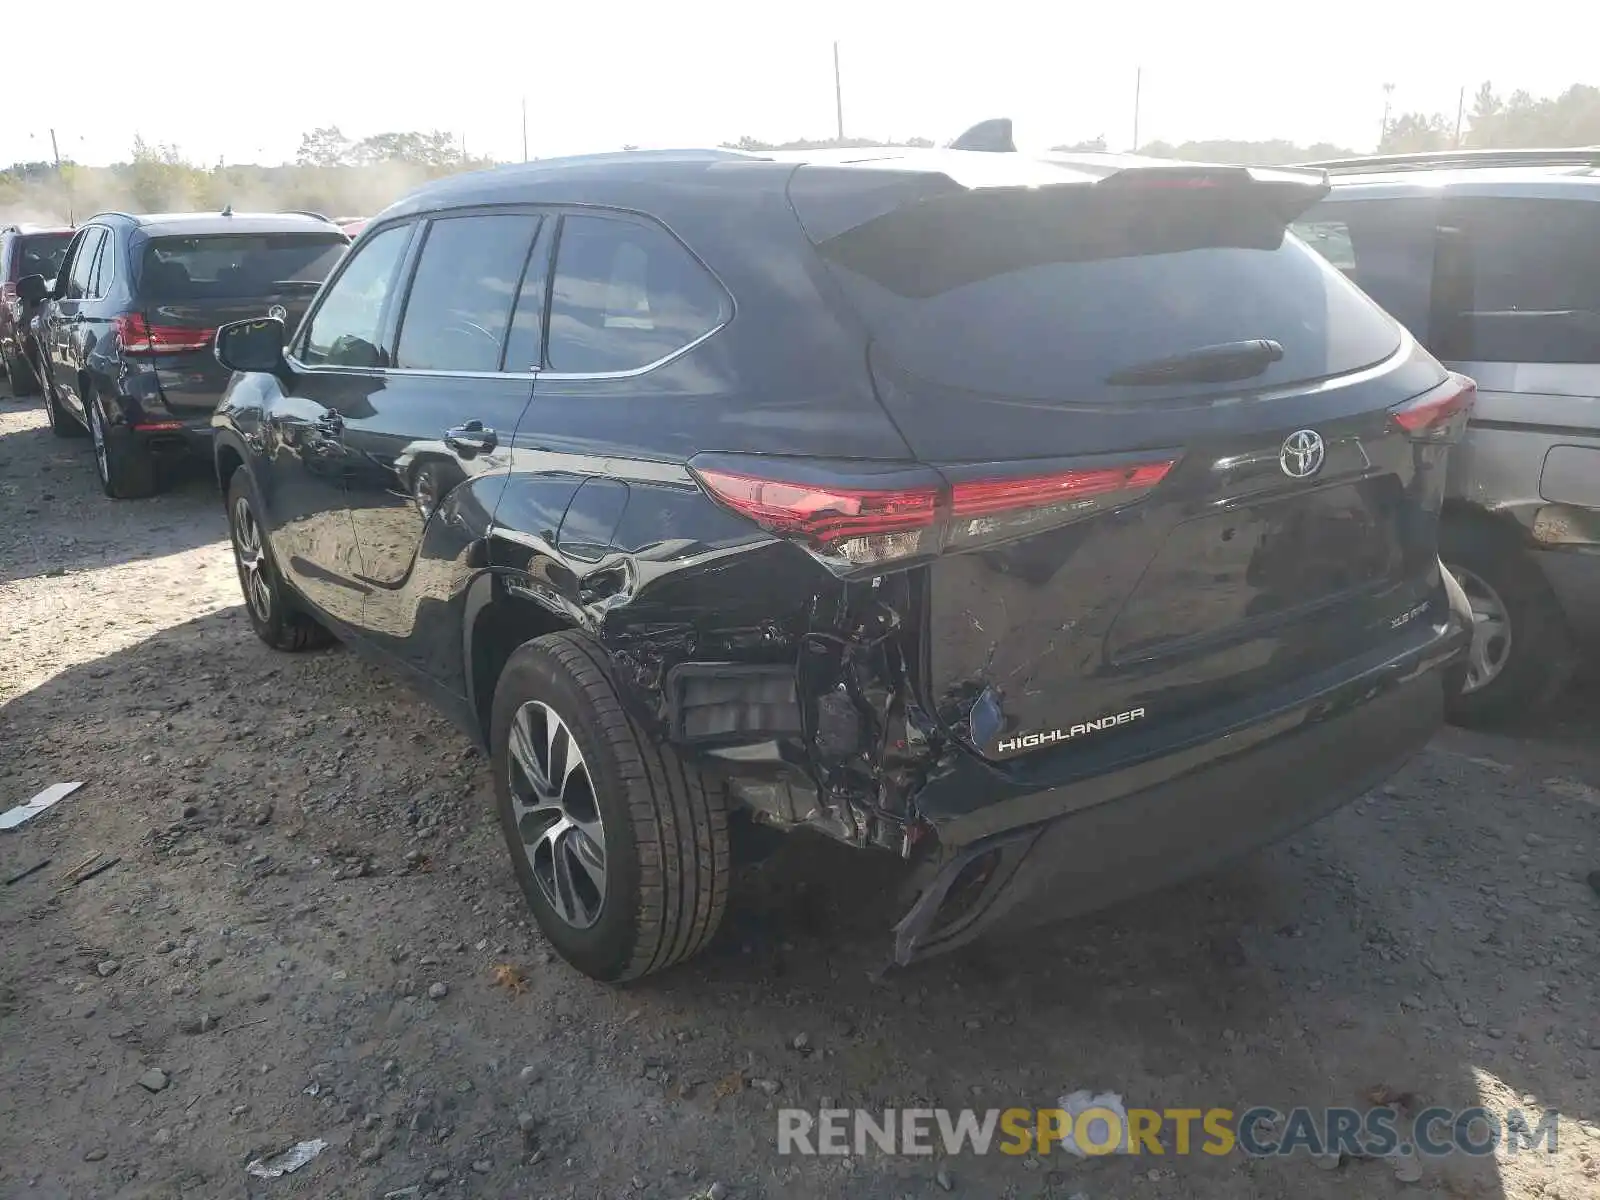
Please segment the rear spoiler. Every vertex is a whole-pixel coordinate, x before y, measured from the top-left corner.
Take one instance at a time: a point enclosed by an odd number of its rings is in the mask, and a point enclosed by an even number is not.
[[[1327,172],[1319,169],[1285,168],[1195,164],[1175,164],[1171,166],[1136,166],[1114,170],[1095,183],[1094,188],[1125,188],[1132,192],[1147,190],[1179,190],[1233,192],[1241,199],[1261,203],[1286,225],[1326,197],[1332,189]]]

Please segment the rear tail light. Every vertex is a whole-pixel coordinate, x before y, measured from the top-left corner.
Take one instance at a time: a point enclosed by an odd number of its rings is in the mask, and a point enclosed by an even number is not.
[[[139,312],[116,317],[113,327],[125,355],[165,355],[207,350],[216,334],[214,329],[197,328],[151,324]]]
[[[874,565],[915,557],[928,551],[941,500],[941,489],[936,483],[926,487],[893,490],[798,483],[707,468],[695,473],[713,497],[770,532],[799,541],[819,557],[846,567]]]
[[[1395,422],[1412,438],[1433,441],[1455,441],[1464,429],[1476,399],[1476,383],[1469,378],[1452,372],[1446,383],[1391,410]]]
[[[976,542],[998,542],[1047,522],[1058,523],[1131,502],[1159,484],[1176,464],[1176,457],[1155,461],[1016,477],[958,478],[953,484],[931,468],[900,470],[894,487],[857,486],[852,482],[807,483],[795,481],[800,472],[792,464],[756,459],[735,471],[707,463],[691,464],[695,476],[714,499],[772,533],[798,542],[839,575],[862,569],[904,566],[954,545],[969,547]]]
[[[983,480],[957,483],[953,490],[953,514],[959,517],[989,515],[1024,509],[1040,508],[1093,499],[1121,492],[1141,491],[1159,484],[1171,469],[1176,459],[1122,467],[1063,472],[1058,474],[1015,479]]]

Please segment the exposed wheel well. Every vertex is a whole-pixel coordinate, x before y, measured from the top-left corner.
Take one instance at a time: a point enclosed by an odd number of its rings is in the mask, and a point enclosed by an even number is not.
[[[571,622],[532,601],[508,594],[496,585],[496,595],[477,614],[471,631],[470,652],[471,685],[475,716],[483,739],[487,746],[495,690],[506,663],[516,649],[529,640],[573,627]]]
[[[1467,501],[1458,499],[1447,499],[1442,506],[1441,522],[1474,525],[1520,545],[1525,545],[1528,540],[1527,531],[1517,522],[1516,518],[1506,513],[1497,513]]]

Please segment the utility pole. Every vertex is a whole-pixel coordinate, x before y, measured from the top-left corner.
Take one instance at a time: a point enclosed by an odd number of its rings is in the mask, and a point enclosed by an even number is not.
[[[1465,90],[1464,84],[1460,89],[1458,97],[1458,110],[1455,127],[1454,148],[1460,150],[1462,142],[1462,129],[1464,114]]]
[[[524,96],[521,102],[522,132],[522,160],[525,164],[528,160],[527,119],[527,110],[526,97]]]
[[[1136,68],[1136,78],[1133,117],[1133,139],[1132,152],[1137,153],[1140,142],[1139,137],[1140,113],[1142,86],[1142,66]]]
[[[57,178],[62,187],[67,204],[69,226],[75,225],[71,186],[64,174],[55,130],[51,128],[49,132]]]
[[[1388,131],[1392,97],[1396,85],[1392,83],[1386,83],[1382,85],[1385,96],[1378,148],[1380,152]]]
[[[833,54],[835,83],[836,105],[837,140],[842,144],[845,137],[842,102],[842,85],[839,54],[839,42],[833,41]]]

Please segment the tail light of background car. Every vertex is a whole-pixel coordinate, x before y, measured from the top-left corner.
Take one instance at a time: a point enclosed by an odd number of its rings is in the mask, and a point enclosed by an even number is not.
[[[848,477],[861,470],[861,463],[843,465],[848,473],[837,481],[806,482],[792,464],[753,457],[740,462],[738,470],[723,467],[732,456],[702,456],[690,469],[713,499],[778,536],[797,542],[838,575],[905,566],[950,547],[995,541],[1051,523],[1061,523],[1136,500],[1162,482],[1178,460],[1174,458],[1011,477],[995,476],[950,480],[930,467],[896,469],[896,486],[867,486]]]
[[[210,329],[150,324],[140,312],[118,316],[114,322],[114,329],[124,353],[131,355],[164,355],[202,351],[210,347],[215,334],[215,329]]]

